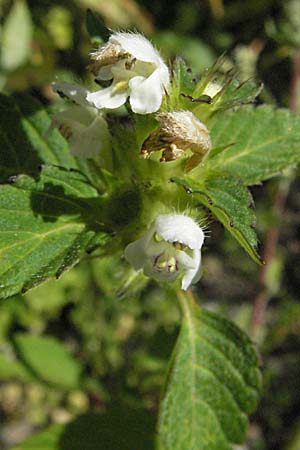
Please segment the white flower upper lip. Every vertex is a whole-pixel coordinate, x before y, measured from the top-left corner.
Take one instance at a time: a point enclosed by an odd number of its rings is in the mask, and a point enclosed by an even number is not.
[[[204,239],[204,235],[202,230],[192,218],[188,216],[180,214],[167,214],[158,216],[155,222],[156,228],[157,233],[169,242],[178,242],[187,246],[192,250],[199,249],[202,247]]]
[[[143,114],[156,112],[160,107],[164,93],[170,82],[169,72],[167,67],[159,54],[145,37],[136,33],[115,33],[110,37],[109,41],[96,52],[92,53],[92,62],[91,67],[93,72],[98,80],[112,80],[112,84],[107,88],[94,92],[89,92],[86,97],[88,102],[92,103],[96,108],[116,108],[124,104],[128,97],[133,112]]]
[[[133,266],[137,270],[143,270],[146,275],[154,278],[160,281],[173,281],[181,274],[183,274],[181,285],[183,290],[186,290],[191,284],[196,282],[200,279],[201,273],[201,250],[204,240],[204,234],[202,229],[191,217],[181,214],[164,214],[158,216],[151,226],[147,233],[137,240],[127,246],[125,250],[125,257]]]

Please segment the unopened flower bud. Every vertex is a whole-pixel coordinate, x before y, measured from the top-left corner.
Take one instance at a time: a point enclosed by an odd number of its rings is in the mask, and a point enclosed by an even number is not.
[[[163,150],[162,154],[161,161],[171,161],[180,158],[188,148],[192,151],[193,155],[187,160],[186,167],[187,172],[194,168],[200,163],[204,156],[211,148],[211,142],[209,132],[206,126],[190,111],[174,111],[172,112],[164,112],[156,114],[156,118],[159,123],[159,127],[153,131],[150,135],[144,142],[142,146],[141,153],[144,158],[149,157],[155,151]]]

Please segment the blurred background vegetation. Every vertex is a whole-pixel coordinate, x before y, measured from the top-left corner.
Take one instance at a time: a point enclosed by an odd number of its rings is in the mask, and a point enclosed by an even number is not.
[[[176,301],[152,281],[140,292],[130,292],[124,299],[116,296],[127,265],[121,254],[101,259],[89,256],[59,281],[50,281],[22,296],[16,296],[0,303],[0,449],[31,450],[97,450],[100,435],[104,450],[153,450],[153,435],[160,393],[169,357],[177,335],[180,317]],[[241,80],[252,78],[264,83],[265,88],[258,101],[291,108],[296,113],[300,107],[300,0],[175,0],[171,3],[166,0],[0,0],[0,90],[6,94],[31,93],[47,107],[58,101],[49,84],[57,78],[72,81],[84,80],[91,45],[85,26],[86,9],[92,8],[109,28],[138,30],[150,37],[170,64],[178,53],[184,58],[195,75],[213,63],[217,57],[226,52],[226,67],[235,67]],[[204,251],[205,274],[195,290],[202,304],[231,318],[250,334],[259,345],[264,376],[264,392],[257,411],[252,417],[245,450],[300,450],[300,286],[299,179],[296,169],[252,189],[257,210],[257,229],[266,265],[261,268],[255,265],[219,224],[209,217],[210,236]],[[30,435],[48,428],[52,433],[43,432],[36,438]]]

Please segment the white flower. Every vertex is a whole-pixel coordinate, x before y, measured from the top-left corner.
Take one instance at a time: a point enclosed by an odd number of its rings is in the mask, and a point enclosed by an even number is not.
[[[119,32],[112,35],[107,43],[96,51],[92,53],[92,61],[90,68],[98,80],[112,80],[112,84],[106,88],[92,93],[88,93],[87,100],[92,103],[98,108],[107,108],[112,109],[117,108],[124,104],[129,96],[130,105],[134,113],[145,114],[156,112],[160,107],[164,93],[170,82],[169,72],[167,67],[159,54],[148,40],[140,34]]]
[[[105,158],[105,167],[111,158],[108,156],[111,145],[110,143],[111,139],[106,120],[102,116],[96,108],[90,106],[86,99],[87,91],[80,86],[63,83],[53,83],[54,90],[66,96],[76,102],[77,104],[64,111],[56,113],[52,117],[52,125],[58,128],[70,145],[70,151],[73,155],[85,157],[99,157],[99,162],[102,163]]]
[[[197,282],[201,276],[201,250],[204,240],[204,235],[203,231],[197,223],[191,218],[185,215],[179,214],[164,214],[157,217],[146,234],[136,241],[128,245],[125,250],[125,257],[133,266],[136,271],[143,270],[145,275],[154,278],[159,281],[164,281],[171,282],[177,279],[179,275],[183,275],[181,286],[183,290],[187,290],[190,285]]]

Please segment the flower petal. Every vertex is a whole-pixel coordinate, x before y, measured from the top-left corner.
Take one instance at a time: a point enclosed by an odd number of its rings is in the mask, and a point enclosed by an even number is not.
[[[166,240],[170,242],[178,242],[188,246],[189,248],[194,250],[202,247],[204,239],[204,234],[202,229],[198,225],[192,218],[185,215],[179,214],[167,214],[158,216],[155,222],[155,228],[158,234]]]
[[[53,115],[52,120],[52,127],[57,126],[68,141],[69,141],[71,153],[76,156],[89,157],[97,156],[104,152],[107,153],[105,149],[110,148],[110,135],[106,121],[102,116],[98,114],[98,111],[94,108],[75,105],[67,110],[59,112]],[[106,163],[104,167],[108,168]]]
[[[148,62],[153,62],[157,64],[161,63],[164,64],[159,54],[155,49],[149,40],[142,35],[137,33],[123,33],[121,32],[113,34],[110,38],[110,42],[120,44],[123,49],[138,60]]]
[[[156,112],[160,108],[162,100],[163,93],[162,86],[160,80],[159,71],[155,70],[151,76],[146,79],[140,76],[136,76],[129,81],[130,93],[130,104],[133,112],[141,114],[146,114]]]
[[[93,157],[98,155],[101,156],[101,153],[105,151],[107,147],[110,147],[110,135],[107,124],[104,118],[97,116],[89,126],[82,129],[77,129],[74,133],[72,139],[70,139],[70,150],[73,155],[78,156],[87,157],[85,158]]]
[[[93,104],[97,108],[101,109],[102,108],[114,109],[119,107],[123,105],[126,101],[128,94],[127,90],[120,92],[114,93],[114,83],[110,87],[94,92],[88,93],[87,97],[87,101]]]
[[[202,273],[201,262],[201,254],[200,250],[194,250],[194,258],[195,268],[193,269],[186,270],[186,271],[182,279],[182,281],[181,286],[183,290],[187,290],[193,282],[194,285],[200,278]]]
[[[124,254],[125,258],[129,261],[136,271],[141,270],[144,266],[146,262],[147,258],[145,251],[146,246],[146,242],[148,242],[148,237],[149,231],[147,234],[140,239],[133,242],[127,245],[125,249]]]
[[[54,82],[53,81],[52,86],[55,92],[60,93],[60,92],[79,105],[84,106],[91,106],[87,99],[87,95],[90,94],[88,90],[79,85],[72,84],[63,82]]]
[[[89,126],[96,116],[97,112],[96,108],[89,108],[77,105],[74,105],[69,108],[63,111],[53,114],[52,118],[54,123],[62,124],[69,122],[81,123],[83,125]]]

